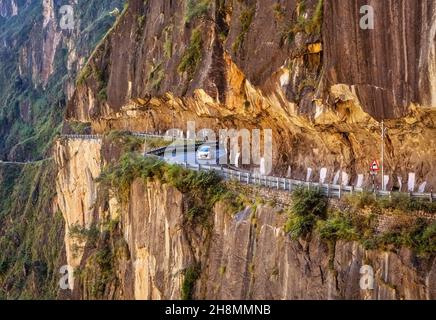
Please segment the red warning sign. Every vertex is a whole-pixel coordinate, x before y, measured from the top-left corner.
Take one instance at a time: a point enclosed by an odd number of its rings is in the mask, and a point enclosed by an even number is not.
[[[378,172],[380,170],[380,166],[378,161],[376,160],[374,160],[371,165],[370,168],[371,171]]]

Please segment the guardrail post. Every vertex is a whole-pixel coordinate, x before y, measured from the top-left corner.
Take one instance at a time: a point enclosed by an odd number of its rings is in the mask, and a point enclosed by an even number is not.
[[[238,179],[241,184],[241,172],[238,172]]]
[[[354,186],[351,186],[351,195],[355,194],[354,193]]]
[[[283,190],[286,190],[286,180],[284,177],[282,181],[283,181]]]
[[[433,201],[433,189],[431,189],[430,192],[430,203],[434,202]]]
[[[339,199],[343,198],[342,197],[342,184],[340,184],[339,187]]]
[[[329,199],[330,195],[330,184],[328,184],[327,187],[327,196]]]
[[[276,180],[277,186],[277,190],[281,189],[280,188],[279,179],[277,176]]]
[[[251,180],[251,175],[248,171],[247,173],[247,184],[250,184]]]

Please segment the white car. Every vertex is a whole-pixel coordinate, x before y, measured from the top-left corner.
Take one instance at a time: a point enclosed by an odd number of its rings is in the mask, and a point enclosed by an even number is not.
[[[212,148],[211,146],[201,146],[197,152],[197,159],[200,160],[211,160],[213,159],[213,155]]]

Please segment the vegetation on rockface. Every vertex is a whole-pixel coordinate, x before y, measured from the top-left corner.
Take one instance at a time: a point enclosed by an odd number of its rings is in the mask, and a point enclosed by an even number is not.
[[[432,222],[418,218],[415,224],[398,227],[382,233],[377,232],[375,224],[375,218],[383,214],[381,210],[390,210],[399,215],[405,215],[422,210],[427,212],[434,213],[434,204],[428,202],[415,200],[402,196],[397,196],[391,199],[375,199],[373,195],[367,194],[360,194],[347,197],[345,201],[346,207],[340,210],[336,209],[328,209],[327,200],[317,189],[297,189],[292,196],[292,205],[288,211],[288,220],[285,226],[285,231],[294,239],[306,236],[315,230],[321,238],[329,243],[330,247],[334,247],[334,243],[339,240],[350,241],[358,241],[367,249],[379,249],[386,250],[404,247],[412,248],[419,256],[434,256],[436,252],[436,222]],[[361,214],[364,209],[369,210],[373,213],[368,216]]]
[[[97,39],[94,39],[93,44],[90,48],[93,49],[89,56],[88,62],[80,71],[76,79],[76,85],[83,85],[90,76],[94,76],[94,78],[97,82],[100,91],[106,89],[107,82],[106,75],[103,76],[103,70],[92,63],[95,57],[102,52],[103,45],[106,41],[109,36],[113,31],[119,24],[123,17],[126,13],[128,9],[128,2],[125,2],[122,0],[111,0],[116,3],[114,3],[115,12],[119,12],[118,8],[124,2],[123,9],[121,13],[114,14],[111,12],[105,12],[105,17],[111,17],[111,23],[104,28],[99,31]]]
[[[241,26],[241,30],[235,41],[232,46],[232,49],[235,54],[242,48],[246,36],[252,23],[255,13],[255,8],[254,6],[250,6],[243,9],[240,15],[239,20]]]
[[[79,238],[79,240],[86,241],[86,249],[85,253],[86,257],[83,261],[81,266],[75,271],[75,278],[84,299],[102,299],[115,298],[119,283],[116,271],[119,263],[125,262],[130,259],[130,253],[127,245],[122,235],[119,220],[111,220],[109,219],[102,222],[87,229],[79,227],[77,230],[70,230],[70,236]]]
[[[181,61],[178,67],[178,72],[182,73],[186,72],[189,79],[193,79],[195,73],[201,60],[202,56],[202,47],[203,43],[202,38],[202,33],[200,28],[198,28],[193,30],[191,35],[190,42],[185,52],[182,57]]]
[[[223,43],[225,42],[227,38],[230,31],[230,27],[228,22],[227,19],[228,16],[231,16],[232,12],[232,7],[230,3],[226,3],[226,0],[218,0],[216,3],[216,12],[215,16],[218,36],[219,40]]]
[[[129,133],[131,132],[115,130],[111,131],[105,135],[106,142],[113,144],[118,145],[122,147],[122,151],[123,153],[134,152],[140,150],[144,143],[144,140],[134,136]]]
[[[297,4],[296,15],[296,21],[292,21],[285,29],[282,33],[282,38],[290,44],[294,39],[296,34],[303,32],[307,35],[318,35],[321,33],[321,29],[323,20],[323,10],[324,0],[319,0],[311,16],[309,16],[309,13],[306,8],[305,0],[299,0]],[[279,10],[276,7],[275,12],[277,17]]]
[[[117,196],[120,203],[124,204],[129,201],[130,191],[131,185],[135,179],[142,179],[146,182],[150,179],[158,179],[161,183],[170,185],[178,189],[184,195],[185,222],[186,230],[190,230],[190,227],[195,227],[200,226],[209,231],[209,219],[215,205],[218,201],[231,198],[230,192],[221,181],[221,179],[215,172],[197,172],[185,169],[179,166],[169,164],[157,158],[151,157],[143,157],[143,155],[133,152],[126,152],[117,163],[114,163],[105,168],[98,180],[102,189],[111,190]],[[201,266],[195,262],[193,265],[184,270],[181,291],[181,298],[187,300],[192,299],[195,288],[195,284],[201,273]],[[110,283],[112,289],[116,281],[110,271],[114,268],[106,267],[102,277]],[[103,288],[100,282],[94,282],[92,287],[96,288],[97,296],[101,295],[104,291],[107,297],[108,286]],[[108,260],[112,261],[111,267],[113,266],[114,256],[106,252],[103,257],[109,256]],[[89,234],[89,230],[78,234]],[[80,270],[81,278],[83,273]],[[96,265],[91,261],[91,265]]]
[[[181,289],[181,299],[184,300],[192,300],[196,282],[200,276],[200,274],[201,270],[199,266],[195,265],[196,266],[191,266],[184,270],[184,278]]]
[[[172,43],[173,30],[174,26],[172,24],[165,27],[165,28],[163,33],[165,38],[164,44],[163,47],[164,53],[166,58],[169,59],[172,57],[173,53],[173,41]]]
[[[176,188],[185,195],[187,203],[186,221],[194,223],[206,223],[208,215],[216,202],[226,195],[227,190],[221,182],[220,177],[214,172],[197,172],[185,169],[179,166],[169,164],[156,158],[146,157],[136,153],[127,153],[123,155],[118,163],[110,166],[104,170],[98,180],[103,186],[115,191],[121,202],[126,203],[129,198],[130,187],[134,180],[138,178],[146,180],[150,178],[157,179]]]
[[[156,90],[160,90],[159,89],[163,80],[165,76],[165,71],[163,67],[162,63],[158,63],[158,64],[152,67],[149,73],[148,78],[149,83],[152,89]]]
[[[86,122],[70,121],[68,122],[64,122],[63,133],[68,134],[76,134],[81,135],[90,134],[91,132],[91,123]]]
[[[34,50],[40,46],[35,44],[43,41],[42,23],[41,4],[38,0],[27,3],[19,2],[18,16],[5,18],[0,16],[0,42],[6,44],[0,48],[0,102],[0,159],[32,160],[43,158],[49,151],[49,146],[60,129],[65,105],[65,84],[72,81],[75,77],[76,64],[71,65],[71,69],[67,71],[67,57],[69,53],[63,42],[58,46],[53,63],[53,73],[50,77],[46,86],[42,85],[38,73],[34,73],[42,62],[37,60],[44,55],[40,52],[29,52],[27,58],[21,54],[26,49]],[[115,18],[108,12],[121,5],[124,0],[104,0],[102,1],[80,1],[75,8],[77,21],[81,21],[75,25],[80,29],[78,33],[88,36],[76,38],[75,49],[78,57],[86,57],[113,22]],[[54,11],[57,15],[61,4],[55,3]],[[104,91],[99,97],[104,98]],[[29,61],[30,56],[36,60]],[[37,64],[31,68],[31,64]]]
[[[0,204],[0,299],[55,299],[62,293],[58,284],[61,276],[60,269],[66,262],[64,243],[64,221],[60,212],[53,212],[52,203],[56,194],[55,183],[56,167],[52,161],[46,161],[35,164],[29,164],[24,166],[10,165],[0,165],[0,195],[3,199]]]
[[[192,21],[199,18],[206,16],[209,10],[211,4],[211,0],[188,0],[187,3],[185,15],[185,22],[189,24]]]
[[[391,198],[375,198],[373,193],[366,192],[346,197],[346,203],[351,206],[355,210],[362,209],[366,207],[371,207],[375,211],[379,212],[384,209],[388,209],[400,211],[405,212],[412,212],[421,211],[434,214],[436,211],[436,203],[434,202],[425,201],[411,198],[406,194],[393,194]]]
[[[285,227],[285,231],[290,234],[293,239],[297,239],[310,233],[315,225],[317,220],[325,218],[327,213],[328,203],[327,199],[316,189],[299,188],[294,191],[292,195],[292,205],[290,209],[288,220]]]

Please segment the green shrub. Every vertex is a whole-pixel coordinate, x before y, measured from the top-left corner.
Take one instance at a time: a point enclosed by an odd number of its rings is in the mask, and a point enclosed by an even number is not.
[[[156,159],[150,158],[145,158],[139,154],[131,153],[127,153],[122,156],[119,162],[104,169],[97,181],[103,185],[115,191],[119,200],[125,204],[129,198],[130,187],[135,178],[146,178],[154,176],[162,176],[163,174],[161,171],[164,165],[165,165],[163,161],[156,161]]]
[[[185,16],[185,22],[188,23],[198,18],[203,17],[207,14],[210,6],[211,2],[210,0],[188,0],[187,5]]]
[[[189,45],[184,54],[178,67],[178,71],[181,73],[187,72],[189,80],[193,78],[202,57],[202,32],[200,28],[196,28],[198,29],[193,30],[190,41]]]
[[[369,207],[377,210],[382,209],[386,209],[399,210],[407,213],[419,211],[424,211],[428,213],[436,213],[436,203],[425,200],[419,199],[414,199],[410,197],[406,194],[392,194],[391,199],[387,198],[375,198],[374,194],[369,192],[364,192],[362,193],[356,193],[352,195],[348,195],[345,199],[345,202],[355,211]]]
[[[164,53],[166,58],[169,59],[171,58],[173,54],[173,50],[172,46],[173,46],[172,40],[173,30],[173,25],[169,25],[164,29],[164,33],[165,41],[163,47]]]
[[[90,66],[89,65],[85,65],[85,66],[80,72],[77,79],[77,85],[80,85],[78,86],[85,84],[85,81],[91,76],[92,72],[92,70]]]
[[[184,278],[181,289],[181,299],[184,300],[192,300],[195,287],[195,284],[200,275],[200,270],[199,266],[189,266],[184,272]]]
[[[136,153],[127,153],[123,155],[118,163],[105,168],[97,181],[108,188],[115,191],[118,198],[122,203],[126,203],[129,199],[130,187],[133,181],[137,178],[145,179],[152,178],[157,179],[164,183],[167,183],[173,186],[183,193],[187,202],[187,208],[186,217],[188,222],[203,223],[207,220],[207,213],[210,213],[213,207],[217,201],[221,200],[228,191],[221,182],[221,178],[213,171],[203,172],[199,172],[188,170],[176,165],[171,165],[157,158],[149,157],[145,157]]]
[[[316,222],[316,217],[313,215],[300,216],[298,215],[290,214],[286,223],[285,227],[285,231],[294,241],[309,234],[312,230]]]
[[[87,241],[92,244],[96,243],[100,234],[100,232],[96,225],[93,225],[88,228],[82,226],[78,224],[75,224],[70,227],[69,234],[69,236],[77,239],[81,241]]]
[[[292,194],[292,203],[288,215],[288,219],[285,226],[285,232],[289,234],[293,240],[303,236],[305,236],[311,232],[318,219],[323,219],[326,215],[328,204],[328,200],[318,189],[297,188]]]
[[[299,2],[298,11],[297,21],[290,24],[288,26],[284,31],[282,37],[288,41],[288,42],[292,42],[296,34],[300,32],[303,32],[308,35],[315,34],[320,34],[323,20],[323,0],[318,0],[318,2],[313,13],[312,17],[308,18],[304,16],[306,10],[305,6],[304,1]]]
[[[105,87],[103,88],[98,92],[97,97],[98,101],[101,102],[106,102],[108,97],[107,94],[107,88]]]
[[[163,138],[147,138],[146,141],[146,145],[149,150],[167,146],[171,144],[172,142],[173,141],[169,141]]]
[[[249,7],[245,8],[241,13],[239,20],[241,27],[241,31],[232,46],[233,52],[236,53],[240,50],[245,40],[245,38],[248,32],[253,20],[255,13],[255,9],[254,5]]]
[[[133,136],[130,132],[113,130],[108,133],[105,137],[107,141],[107,142],[119,145],[123,146],[122,147],[123,153],[126,153],[138,151],[143,145],[143,140],[137,137]]]
[[[358,210],[363,209],[366,207],[375,206],[377,202],[375,198],[373,193],[367,192],[364,192],[360,193],[356,193],[351,195],[347,195],[345,198],[345,202],[351,206],[353,210]]]
[[[328,206],[328,202],[327,198],[323,195],[321,191],[317,189],[297,188],[292,194],[292,201],[291,210],[293,214],[300,216],[313,215],[320,218],[324,218],[326,215]]]
[[[71,130],[76,134],[87,134],[91,129],[91,123],[87,122],[83,122],[71,121],[72,122],[68,122],[68,124]]]
[[[318,229],[321,239],[330,241],[334,241],[341,240],[350,241],[358,239],[358,234],[356,230],[353,226],[351,220],[341,214],[337,214],[325,221],[318,221],[317,229]]]

